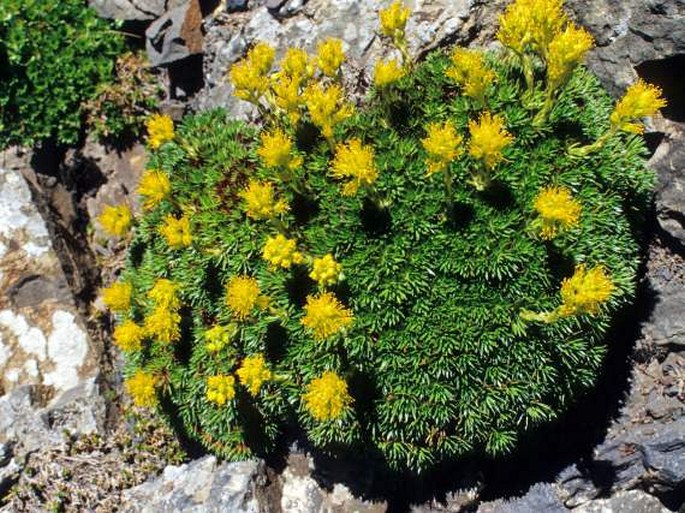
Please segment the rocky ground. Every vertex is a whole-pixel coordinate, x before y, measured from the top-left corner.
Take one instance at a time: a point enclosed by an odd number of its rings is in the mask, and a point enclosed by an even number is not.
[[[614,348],[596,391],[581,400],[563,420],[539,432],[512,457],[497,461],[465,461],[416,479],[379,475],[361,462],[332,462],[296,444],[281,461],[219,462],[213,456],[185,455],[173,438],[155,419],[135,417],[120,398],[120,357],[108,342],[109,322],[95,301],[100,284],[109,281],[119,266],[123,249],[105,241],[89,224],[105,204],[129,198],[146,160],[142,146],[122,151],[109,150],[89,139],[78,149],[8,150],[0,156],[0,291],[0,463],[0,511],[80,511],[379,512],[390,511],[508,513],[549,512],[677,512],[685,501],[685,75],[685,3],[681,0],[566,0],[577,20],[591,30],[598,44],[588,62],[611,92],[618,94],[639,75],[662,86],[670,104],[662,118],[654,119],[646,136],[653,154],[650,163],[658,176],[654,210],[645,244],[645,271],[638,304],[614,330]],[[251,113],[233,98],[223,74],[254,40],[266,40],[282,51],[289,45],[312,49],[320,37],[341,37],[355,65],[346,78],[349,85],[363,92],[371,65],[383,51],[375,31],[377,0],[233,0],[206,2],[195,0],[90,0],[102,16],[125,20],[130,30],[145,31],[150,62],[167,70],[169,96],[164,108],[177,117],[186,110],[224,106],[240,117]],[[503,0],[434,0],[414,2],[415,11],[408,29],[415,55],[451,44],[490,45]]]

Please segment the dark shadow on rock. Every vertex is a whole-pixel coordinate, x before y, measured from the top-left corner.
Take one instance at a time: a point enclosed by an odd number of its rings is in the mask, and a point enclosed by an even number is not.
[[[637,74],[647,82],[657,85],[662,89],[663,95],[668,104],[661,111],[664,117],[673,121],[680,122],[685,122],[685,54],[681,54],[663,59],[649,60],[642,63],[635,67]]]
[[[649,153],[646,158],[648,159],[652,157],[663,140],[666,135],[662,132],[646,132],[642,134]]]
[[[170,63],[168,66],[170,89],[170,96],[172,100],[186,100],[194,95],[204,87],[203,54],[196,55],[192,55],[181,60]]]

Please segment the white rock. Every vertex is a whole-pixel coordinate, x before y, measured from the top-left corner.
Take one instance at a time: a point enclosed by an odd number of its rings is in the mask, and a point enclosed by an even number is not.
[[[77,323],[74,315],[68,311],[59,310],[53,313],[52,320],[53,329],[48,338],[47,345],[48,356],[54,365],[54,370],[44,375],[44,384],[52,385],[61,390],[66,390],[77,385],[80,380],[79,370],[88,355],[88,344],[87,335]]]

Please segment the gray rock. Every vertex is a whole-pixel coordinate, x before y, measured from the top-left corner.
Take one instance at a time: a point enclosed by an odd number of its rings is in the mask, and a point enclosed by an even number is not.
[[[675,283],[673,285],[666,287],[659,291],[649,324],[645,328],[645,333],[650,339],[655,344],[666,347],[672,346],[682,349],[685,345],[685,291],[682,286]]]
[[[151,24],[146,31],[146,48],[151,65],[156,66],[166,65],[203,52],[202,15],[199,0],[191,0],[181,5],[168,11]]]
[[[657,213],[659,225],[680,247],[685,249],[685,131],[679,131],[664,140],[650,162],[651,166],[657,173],[658,178],[657,197]]]
[[[248,0],[226,0],[225,10],[229,13],[243,11],[248,9]]]
[[[0,389],[10,393],[16,386],[32,384],[51,387],[56,395],[73,387],[83,380],[96,375],[96,351],[88,336],[78,310],[75,305],[61,263],[52,246],[46,224],[32,201],[31,192],[22,174],[23,159],[13,159],[14,152],[9,149],[6,153],[8,167],[0,169],[0,290],[5,291],[0,297]]]
[[[621,492],[610,498],[606,499],[596,500],[574,509],[574,513],[669,513],[670,510],[664,507],[658,499],[644,492],[636,490]]]
[[[377,34],[379,9],[386,6],[387,2],[376,0],[361,2],[350,0],[311,0],[305,5],[299,0],[271,3],[271,10],[266,6],[256,8],[240,18],[231,19],[229,24],[224,25],[217,23],[210,27],[205,38],[205,87],[194,102],[194,107],[201,109],[227,107],[234,116],[244,117],[253,111],[232,97],[232,88],[225,80],[225,75],[231,65],[242,57],[249,46],[257,41],[264,41],[274,46],[280,55],[289,47],[299,47],[314,52],[318,42],[328,37],[341,38],[347,57],[357,66],[371,73],[375,61],[388,52],[387,45],[382,42]],[[418,55],[447,41],[457,40],[475,0],[437,1],[417,4],[408,24],[408,29],[411,54]],[[349,78],[356,83],[356,77]]]
[[[685,416],[671,423],[623,427],[623,431],[611,435],[595,450],[591,461],[584,462],[583,468],[589,468],[591,472],[583,471],[575,464],[561,472],[557,482],[563,491],[565,505],[572,507],[581,505],[609,490],[626,490],[642,484],[649,484],[654,491],[667,492],[677,489],[685,480]],[[605,477],[604,481],[600,486],[601,476]],[[606,476],[612,476],[607,483]]]
[[[589,29],[595,38],[598,46],[589,56],[589,65],[597,73],[604,84],[613,94],[618,95],[636,79],[633,67],[650,60],[663,59],[685,52],[685,4],[679,0],[629,0],[625,1],[607,0],[568,0],[565,5],[574,12],[579,23]],[[673,73],[680,72],[674,68]]]
[[[567,509],[560,500],[554,485],[549,483],[536,483],[530,488],[526,494],[521,497],[510,499],[502,499],[490,502],[482,503],[478,508],[477,513],[530,513],[534,512],[555,513],[568,513]]]
[[[96,10],[99,16],[110,19],[114,19],[128,21],[138,21],[153,20],[162,15],[167,9],[171,9],[183,5],[188,0],[89,0],[89,5]]]
[[[65,392],[54,399],[42,395],[45,391],[44,387],[28,385],[21,386],[0,398],[0,443],[12,445],[13,454],[20,455],[61,444],[66,434],[74,435],[89,434],[103,429],[105,413],[104,399],[99,395],[99,390],[93,379],[82,382],[74,388]]]
[[[167,467],[161,476],[129,490],[124,495],[123,509],[132,512],[148,513],[179,512],[208,513],[230,512],[239,513],[257,513],[261,511],[259,503],[258,492],[264,483],[264,462],[254,460],[232,463],[224,463],[218,464],[216,458],[211,455],[184,465]]]

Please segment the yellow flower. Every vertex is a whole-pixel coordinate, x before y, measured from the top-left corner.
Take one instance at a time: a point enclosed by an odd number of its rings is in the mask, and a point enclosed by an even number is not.
[[[644,129],[640,123],[632,123],[633,120],[653,115],[660,109],[666,106],[666,102],[662,96],[662,90],[658,87],[647,83],[640,79],[630,87],[629,87],[625,94],[617,103],[611,115],[610,119],[612,126],[619,130],[635,133],[642,133]]]
[[[499,17],[500,26],[496,36],[501,43],[520,54],[530,48],[544,55],[552,39],[560,32],[567,21],[567,17],[563,11],[563,0],[517,0],[508,6],[504,14]]]
[[[301,80],[310,78],[314,73],[314,66],[309,56],[305,50],[297,48],[289,48],[286,52],[281,62],[281,70],[290,77],[297,79],[298,83]]]
[[[157,380],[153,374],[145,372],[141,370],[137,370],[134,375],[125,380],[125,387],[136,406],[150,408],[155,406],[158,401],[155,388]]]
[[[302,165],[303,159],[293,154],[293,142],[290,136],[286,135],[281,129],[276,129],[271,132],[262,133],[261,138],[261,145],[257,152],[265,166],[294,170]]]
[[[280,233],[274,237],[268,237],[263,249],[263,258],[269,262],[274,267],[280,267],[288,270],[293,264],[298,264],[302,263],[304,259],[302,254],[297,251],[296,241],[292,239],[288,239]]]
[[[306,392],[303,397],[304,405],[313,418],[319,421],[333,420],[341,416],[345,410],[349,408],[353,401],[349,394],[346,382],[334,372],[330,371],[326,371],[318,378],[313,379],[309,384]]]
[[[266,43],[258,43],[249,51],[245,59],[233,65],[229,73],[229,77],[234,87],[236,96],[244,100],[257,103],[268,88],[268,82],[267,75],[271,69],[275,55],[275,50]]]
[[[156,306],[168,308],[172,310],[177,310],[180,306],[180,301],[177,295],[178,287],[175,283],[167,279],[162,278],[156,280],[153,286],[147,294],[147,297],[154,301]]]
[[[206,396],[207,400],[214,403],[219,406],[223,406],[229,401],[233,399],[235,395],[235,379],[233,376],[219,375],[207,377],[207,381]]]
[[[190,230],[190,223],[188,218],[184,216],[178,219],[171,215],[167,215],[165,218],[164,223],[159,229],[160,233],[165,237],[169,246],[173,249],[182,249],[189,246],[192,242],[192,238]]]
[[[241,383],[248,388],[249,393],[253,396],[257,396],[263,383],[272,379],[272,373],[266,366],[265,360],[263,354],[257,354],[244,359],[241,367],[236,371]]]
[[[260,297],[260,287],[255,278],[244,276],[237,276],[232,278],[227,285],[226,290],[226,304],[233,314],[240,320],[244,320],[258,304]]]
[[[393,59],[386,62],[378,61],[375,66],[374,73],[374,83],[377,88],[383,88],[403,78],[406,74],[405,69],[397,60]]]
[[[564,187],[548,187],[540,191],[534,202],[534,208],[539,213],[541,220],[541,237],[548,240],[554,238],[560,230],[567,229],[577,225],[581,212],[581,205],[573,198],[570,190]]]
[[[230,70],[229,75],[230,80],[234,88],[234,93],[236,97],[257,104],[268,88],[268,81],[265,75],[260,74],[258,69],[247,60],[243,60],[233,65]]]
[[[237,326],[234,324],[229,324],[228,326],[216,325],[209,329],[205,332],[206,348],[208,352],[215,353],[221,351],[225,346],[229,344],[231,340],[237,333]]]
[[[423,146],[428,154],[427,167],[427,172],[429,176],[446,168],[448,164],[462,154],[463,150],[461,145],[463,138],[457,133],[456,129],[451,121],[447,121],[443,124],[437,123],[432,123],[427,126],[427,137],[421,140]]]
[[[98,220],[103,230],[110,235],[120,237],[127,233],[131,225],[133,217],[129,206],[123,205],[113,206],[109,205],[105,206]]]
[[[462,88],[465,95],[480,102],[484,102],[484,96],[487,89],[495,79],[496,75],[493,71],[487,68],[482,54],[478,51],[462,48],[458,48],[453,51],[451,58],[452,60],[452,66],[446,71],[446,75],[457,83]]]
[[[353,313],[348,309],[330,292],[325,292],[314,296],[308,296],[306,305],[304,306],[305,314],[301,321],[304,326],[312,331],[313,335],[316,340],[324,340],[330,337],[349,325],[353,322]]]
[[[160,170],[152,169],[147,169],[143,174],[139,182],[138,192],[143,198],[143,208],[148,210],[153,208],[168,196],[171,187],[170,182],[166,174]]]
[[[271,69],[272,68],[275,56],[275,49],[266,43],[262,42],[258,42],[247,54],[247,59],[253,67],[257,70],[259,74],[264,75],[268,74]]]
[[[378,177],[378,172],[374,162],[375,157],[373,147],[366,145],[362,145],[361,141],[355,138],[337,147],[335,155],[330,170],[332,176],[339,179],[351,179],[343,185],[342,194],[347,196],[356,194],[360,187],[367,187],[373,185]]]
[[[274,104],[285,112],[289,118],[290,122],[294,124],[298,122],[301,116],[300,109],[304,104],[302,95],[300,92],[300,87],[301,83],[299,78],[290,76],[286,74],[276,73],[272,83],[273,99]]]
[[[132,288],[130,284],[125,282],[115,282],[109,287],[102,290],[102,299],[106,306],[111,310],[115,312],[125,312],[130,308],[131,300]]]
[[[345,58],[345,55],[342,48],[342,41],[338,39],[329,38],[317,45],[317,64],[320,70],[325,76],[332,77],[336,76]]]
[[[152,149],[156,149],[165,143],[172,140],[175,136],[173,119],[166,115],[154,114],[147,120],[146,124],[148,135],[148,144]]]
[[[276,200],[274,188],[272,183],[250,179],[247,188],[239,194],[245,200],[246,206],[246,212],[248,216],[254,219],[269,219],[288,211],[288,204],[283,200]]]
[[[340,278],[342,270],[342,265],[334,260],[333,255],[329,253],[322,257],[314,259],[312,265],[313,268],[309,276],[321,286],[327,286],[335,284]]]
[[[115,343],[121,350],[126,352],[133,351],[139,351],[142,347],[142,341],[144,337],[144,329],[133,321],[131,320],[126,320],[114,328],[113,339]]]
[[[493,116],[490,112],[486,112],[481,114],[478,122],[471,120],[469,123],[469,129],[471,138],[469,146],[469,152],[472,157],[483,162],[486,168],[491,169],[503,160],[502,150],[506,147],[513,141],[513,137],[505,130],[503,118],[498,115]]]
[[[379,14],[381,25],[381,33],[386,36],[391,37],[393,40],[398,41],[404,39],[406,26],[411,11],[408,7],[404,7],[403,3],[399,0],[395,0],[388,8],[379,10]]]
[[[180,323],[181,319],[179,313],[164,306],[158,306],[144,319],[144,325],[145,335],[155,339],[162,343],[167,344],[177,341],[180,337]]]
[[[353,108],[345,101],[342,89],[339,85],[335,84],[325,88],[320,84],[316,83],[306,89],[304,93],[304,98],[312,123],[320,129],[325,138],[329,139],[333,137],[333,128],[353,114]]]
[[[599,311],[599,307],[609,299],[615,287],[610,277],[603,266],[596,266],[588,271],[583,263],[576,266],[573,276],[563,280],[561,287],[562,306],[560,308],[560,315],[565,316],[584,314],[595,314]]]
[[[586,53],[593,47],[593,38],[585,29],[569,24],[564,31],[556,35],[549,45],[547,60],[547,66],[548,88],[555,90],[566,82],[575,68],[582,62]]]

